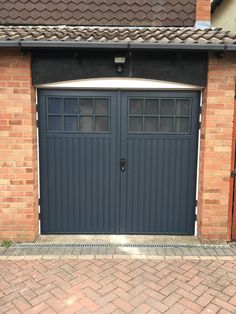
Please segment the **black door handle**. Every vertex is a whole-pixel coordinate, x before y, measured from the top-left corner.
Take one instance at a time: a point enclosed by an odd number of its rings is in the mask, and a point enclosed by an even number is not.
[[[124,159],[120,159],[120,169],[123,173],[125,171],[126,165],[126,160]]]

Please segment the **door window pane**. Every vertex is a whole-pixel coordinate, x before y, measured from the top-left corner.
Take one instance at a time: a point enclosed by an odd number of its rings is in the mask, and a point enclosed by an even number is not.
[[[108,99],[104,98],[102,100],[102,98],[100,99],[96,99],[95,102],[95,114],[99,114],[108,115],[109,113],[109,106],[108,106],[109,104]]]
[[[93,118],[91,117],[80,117],[79,122],[79,130],[83,132],[92,132],[93,130]]]
[[[64,130],[67,131],[77,131],[78,127],[78,120],[77,116],[65,116],[64,123]]]
[[[109,131],[109,118],[107,117],[96,117],[95,120],[95,131],[97,131],[104,132]]]
[[[176,118],[176,132],[183,133],[189,133],[189,118]]]
[[[161,117],[160,120],[160,132],[173,132],[174,130],[174,118]]]
[[[86,114],[92,114],[93,112],[93,99],[91,98],[80,98],[79,103],[80,113],[81,115]]]
[[[145,118],[144,127],[144,131],[147,132],[157,132],[158,130],[158,118],[154,117],[147,117]]]
[[[130,99],[129,110],[129,114],[132,115],[142,115],[143,113],[143,100],[141,99]]]
[[[62,129],[62,117],[60,116],[49,116],[48,119],[48,130],[51,131],[61,131]]]
[[[51,114],[60,114],[61,112],[62,103],[62,99],[60,98],[49,98],[48,101],[48,113]]]
[[[69,114],[77,114],[78,109],[77,106],[77,99],[75,98],[67,98],[65,99],[64,100],[64,113]]]
[[[190,115],[190,100],[188,99],[177,99],[176,102],[176,115]]]
[[[159,103],[158,99],[146,99],[145,102],[145,114],[148,115],[158,115],[159,113]]]
[[[172,99],[161,99],[160,108],[160,114],[163,115],[174,115],[174,100]]]
[[[142,117],[130,117],[129,120],[129,131],[132,132],[141,132],[143,129],[143,121]]]

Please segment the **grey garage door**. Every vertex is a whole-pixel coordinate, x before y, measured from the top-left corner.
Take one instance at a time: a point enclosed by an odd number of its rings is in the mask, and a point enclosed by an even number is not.
[[[194,230],[197,153],[199,108],[199,94],[194,92],[119,92],[44,90],[39,92],[40,149],[41,233],[88,233],[155,234],[193,234]]]

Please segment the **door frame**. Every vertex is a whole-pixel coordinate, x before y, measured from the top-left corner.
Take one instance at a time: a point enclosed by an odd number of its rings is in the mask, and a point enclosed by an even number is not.
[[[48,90],[61,91],[59,90],[83,91],[87,90],[94,91],[98,91],[117,92],[119,96],[117,97],[121,97],[121,92],[127,92],[131,91],[136,92],[166,92],[170,91],[173,92],[177,91],[182,92],[200,92],[200,102],[199,106],[202,107],[202,95],[204,87],[195,85],[181,84],[169,81],[160,81],[151,79],[129,78],[125,78],[109,77],[107,78],[94,78],[90,79],[59,82],[55,82],[37,85],[35,85],[36,97],[36,104],[39,105],[39,94],[41,90]],[[40,160],[41,149],[40,148],[40,143],[39,128],[37,128],[38,156],[38,181],[39,185],[38,194],[38,199],[40,200],[41,181]],[[196,180],[196,200],[198,195],[199,158],[200,146],[200,132],[199,130],[198,138],[197,157]],[[39,218],[39,235],[42,234],[41,229],[41,222]],[[195,235],[197,235],[197,226],[195,223]],[[36,118],[38,121],[38,113],[36,113]],[[199,112],[199,118],[201,118],[201,112]],[[39,216],[40,218],[40,207],[39,205]],[[119,187],[119,181],[118,184]]]
[[[232,151],[231,166],[230,187],[229,207],[229,211],[228,216],[229,216],[228,223],[228,241],[235,240],[236,240],[236,179],[235,175],[236,171],[236,99],[235,99],[233,123],[233,127],[232,146]]]

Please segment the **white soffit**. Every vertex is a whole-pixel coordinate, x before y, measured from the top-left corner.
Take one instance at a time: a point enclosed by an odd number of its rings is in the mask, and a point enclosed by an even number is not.
[[[177,83],[173,82],[153,80],[146,79],[124,78],[99,78],[95,79],[87,79],[67,81],[35,85],[36,88],[52,89],[116,89],[149,90],[200,90],[204,87],[199,86],[184,84]]]

